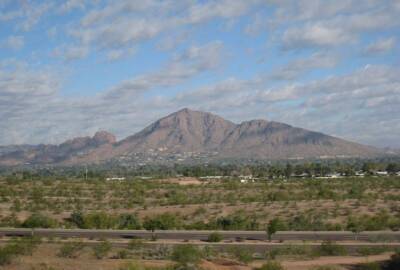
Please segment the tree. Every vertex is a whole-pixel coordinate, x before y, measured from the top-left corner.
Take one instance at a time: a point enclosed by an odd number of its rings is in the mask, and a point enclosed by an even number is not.
[[[391,163],[387,165],[386,170],[387,172],[391,174],[395,174],[396,172],[400,171],[400,166],[399,164]]]
[[[286,178],[290,178],[293,172],[293,168],[291,164],[289,163],[287,163],[286,166],[285,170],[285,174]]]
[[[391,260],[389,261],[384,269],[391,270],[396,270],[400,269],[400,254],[398,251],[397,253],[391,256]]]
[[[219,242],[223,240],[223,236],[219,233],[218,232],[215,232],[211,233],[208,237],[207,241],[210,242]]]
[[[350,217],[348,221],[347,228],[349,230],[355,234],[355,240],[357,240],[358,236],[359,233],[363,231],[363,225],[360,221],[353,217]]]
[[[85,224],[84,217],[82,213],[83,212],[78,211],[74,211],[71,215],[69,219],[69,221],[76,225],[79,228],[85,228]]]
[[[272,239],[272,236],[280,229],[283,227],[281,220],[279,218],[275,218],[271,220],[270,220],[267,227],[267,233],[269,241],[273,240]]]
[[[362,167],[362,171],[368,174],[372,174],[372,173],[375,169],[376,168],[375,164],[374,164],[370,162],[365,162]]]

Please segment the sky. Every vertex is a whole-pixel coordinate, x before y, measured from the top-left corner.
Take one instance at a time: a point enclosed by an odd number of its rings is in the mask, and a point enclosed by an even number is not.
[[[76,136],[90,136],[101,129],[112,132],[120,139],[133,134],[159,118],[184,108],[212,112],[237,123],[252,119],[266,119],[325,133],[361,143],[382,147],[400,147],[400,0],[141,0],[0,0],[0,145],[17,144],[60,143]]]

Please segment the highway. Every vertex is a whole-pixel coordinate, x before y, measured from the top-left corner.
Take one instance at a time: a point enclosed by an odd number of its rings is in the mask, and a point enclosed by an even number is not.
[[[153,232],[142,230],[94,230],[72,229],[28,229],[0,228],[0,237],[5,236],[11,237],[18,236],[30,236],[72,238],[86,238],[90,239],[103,238],[115,238],[130,239],[134,238],[151,239],[153,235],[160,240],[207,240],[209,235],[216,231],[195,231],[173,230],[157,230]],[[362,232],[358,234],[343,231],[337,232],[299,232],[278,232],[272,236],[272,240],[279,241],[324,241],[328,240],[335,241],[348,241],[383,242],[400,242],[400,232],[384,231],[366,232]],[[258,240],[263,241],[267,240],[267,235],[265,231],[217,231],[225,240],[237,241],[252,240]]]

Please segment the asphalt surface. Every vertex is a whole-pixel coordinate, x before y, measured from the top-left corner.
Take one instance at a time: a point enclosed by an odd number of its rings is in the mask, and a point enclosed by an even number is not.
[[[116,238],[131,239],[135,238],[150,239],[154,236],[160,240],[207,240],[209,235],[215,231],[194,231],[172,230],[158,230],[153,232],[142,230],[93,230],[71,229],[22,229],[0,228],[0,236],[6,236],[10,237],[17,236],[30,236],[51,237],[74,238],[87,238],[91,239],[100,238]],[[283,241],[325,241],[329,240],[334,241],[353,241],[386,242],[400,242],[400,232],[384,231],[354,233],[341,231],[342,232],[278,232],[272,236],[272,240]],[[267,240],[268,238],[265,231],[218,231],[224,240],[240,241],[249,240]]]

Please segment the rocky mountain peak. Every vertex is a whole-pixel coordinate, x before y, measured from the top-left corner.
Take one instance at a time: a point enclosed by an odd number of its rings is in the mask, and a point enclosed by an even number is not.
[[[110,133],[106,131],[97,131],[93,137],[93,141],[94,140],[99,144],[105,144],[107,143],[112,144],[116,143],[116,136],[111,133]]]

